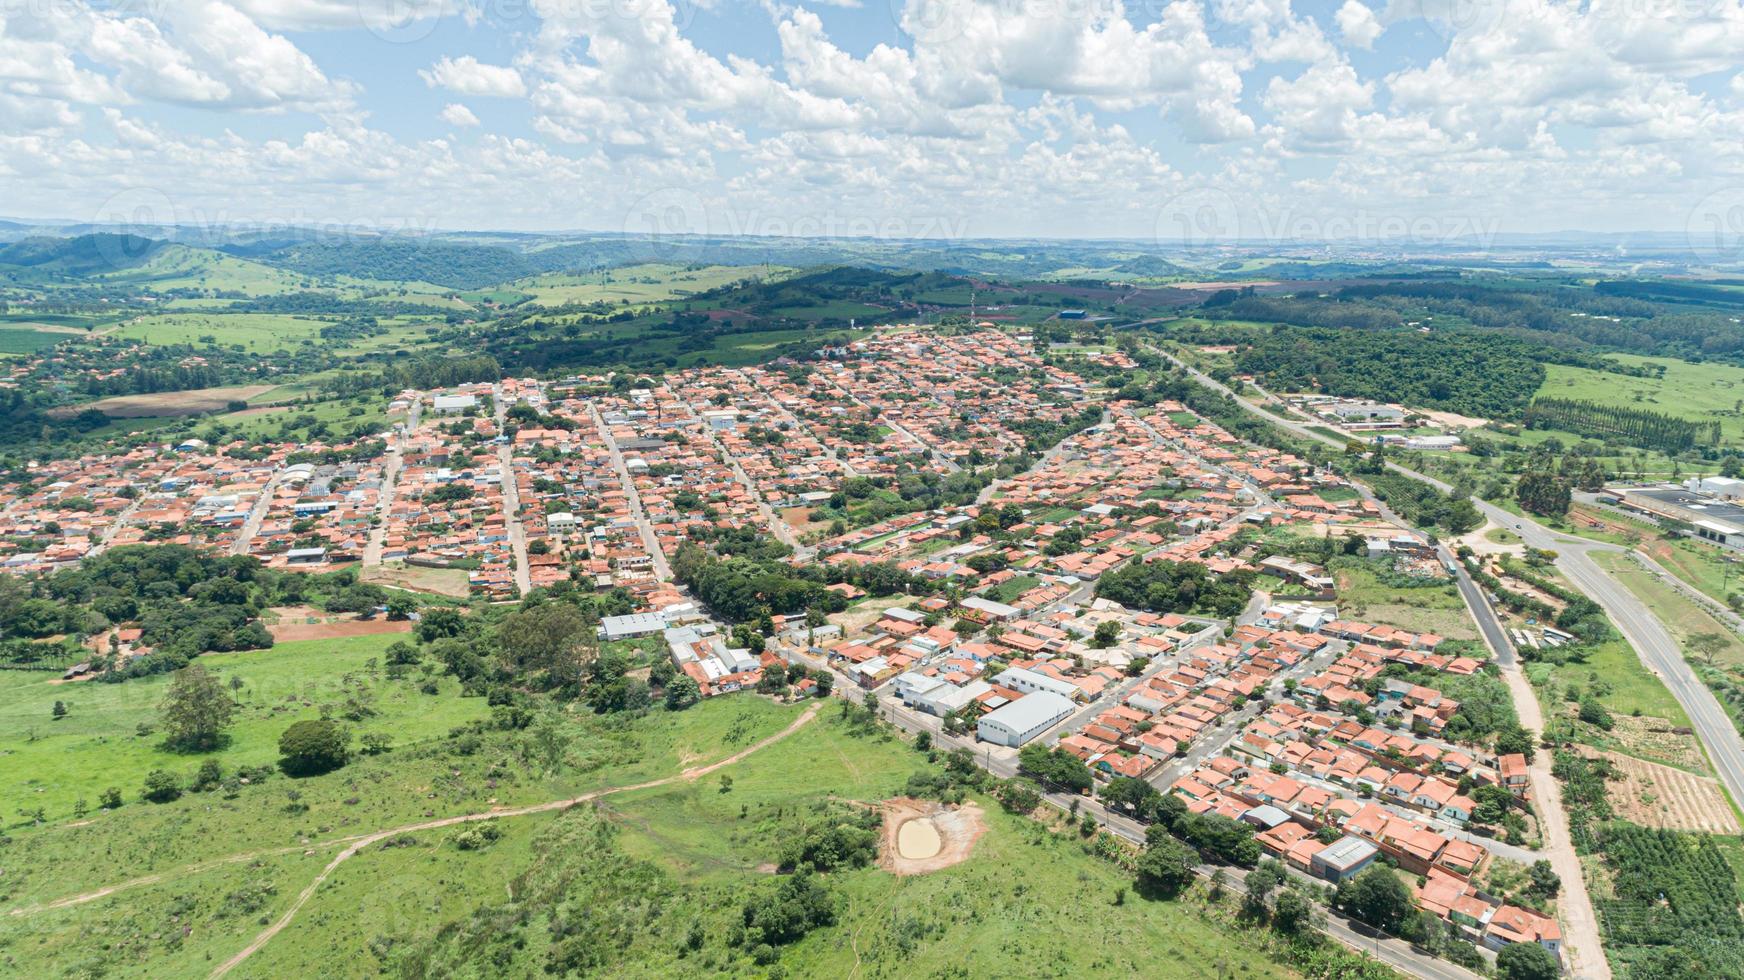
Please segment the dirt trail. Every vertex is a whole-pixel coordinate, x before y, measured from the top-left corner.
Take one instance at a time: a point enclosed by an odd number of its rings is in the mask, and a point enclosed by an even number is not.
[[[305,845],[295,845],[251,851],[143,876],[39,905],[15,908],[7,914],[17,916],[83,904],[137,887],[154,884],[174,876],[198,873],[218,867],[263,857],[347,844],[297,897],[292,906],[244,949],[213,971],[214,977],[224,974],[248,958],[287,925],[315,891],[338,866],[364,848],[390,836],[442,828],[468,822],[549,812],[606,796],[697,779],[737,762],[790,736],[815,718],[821,706],[814,703],[786,728],[726,758],[704,766],[689,768],[679,774],[641,783],[592,791],[575,797],[514,808],[502,808],[439,819]]]
[[[480,820],[536,814],[565,808],[606,796],[693,780],[740,761],[752,754],[786,738],[814,719],[820,707],[814,704],[783,730],[715,763],[685,770],[676,775],[632,785],[597,790],[575,797],[516,808],[502,808],[434,820],[380,831],[355,839],[329,862],[311,883],[302,890],[289,908],[243,949],[213,970],[209,977],[221,977],[246,960],[286,927],[323,882],[343,863],[364,848],[385,838],[401,834],[432,830]]]

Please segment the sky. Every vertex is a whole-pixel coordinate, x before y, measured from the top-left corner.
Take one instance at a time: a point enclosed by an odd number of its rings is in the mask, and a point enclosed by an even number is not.
[[[1677,232],[1730,245],[1744,238],[1744,0],[830,0],[0,0],[0,216],[202,225],[866,236],[898,238],[1077,237],[1196,242],[1228,238],[1438,243],[1558,230]]]

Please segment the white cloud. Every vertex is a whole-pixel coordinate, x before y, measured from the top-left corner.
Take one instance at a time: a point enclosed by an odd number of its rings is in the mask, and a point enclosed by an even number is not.
[[[474,127],[480,124],[478,118],[467,106],[457,103],[449,103],[439,114],[440,118],[451,125],[459,127]]]
[[[1374,42],[1383,32],[1384,28],[1371,9],[1359,0],[1347,0],[1336,12],[1335,19],[1342,37],[1353,46],[1366,50],[1371,48]]]
[[[527,89],[519,71],[512,67],[481,63],[470,54],[457,58],[444,57],[427,70],[420,70],[419,74],[428,86],[445,88],[463,95],[501,97],[518,97],[526,94]]]

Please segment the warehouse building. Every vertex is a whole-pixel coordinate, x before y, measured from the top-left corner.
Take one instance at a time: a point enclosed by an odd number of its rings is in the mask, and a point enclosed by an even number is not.
[[[1072,714],[1075,704],[1066,697],[1047,691],[1039,691],[1007,704],[981,717],[978,722],[977,736],[980,740],[1007,747],[1020,747]]]

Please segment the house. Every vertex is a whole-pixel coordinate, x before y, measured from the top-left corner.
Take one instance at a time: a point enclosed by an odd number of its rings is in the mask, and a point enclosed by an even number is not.
[[[1315,853],[1311,860],[1312,873],[1331,882],[1337,883],[1350,879],[1374,862],[1379,854],[1378,847],[1366,840],[1351,836],[1345,836]]]
[[[994,683],[1027,694],[1042,692],[1052,693],[1069,701],[1082,696],[1082,691],[1077,685],[1027,668],[1010,667],[993,678]]]

